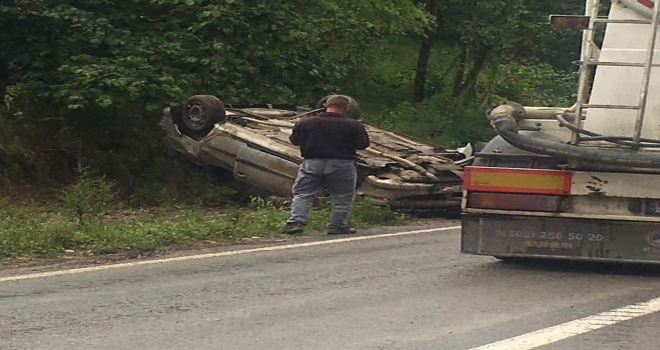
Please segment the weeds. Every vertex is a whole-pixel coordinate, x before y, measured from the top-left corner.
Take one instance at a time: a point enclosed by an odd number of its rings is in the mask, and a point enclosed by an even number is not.
[[[54,257],[65,253],[80,255],[107,254],[135,250],[155,250],[174,245],[187,246],[212,242],[232,241],[254,237],[265,237],[277,235],[288,214],[288,203],[254,197],[247,207],[214,209],[197,206],[184,209],[166,208],[138,213],[122,210],[110,195],[113,187],[101,181],[101,187],[93,187],[90,183],[99,184],[100,178],[86,178],[75,187],[63,192],[67,200],[49,207],[34,203],[26,203],[22,205],[10,205],[0,198],[0,259],[15,259],[41,256]],[[403,223],[407,218],[369,200],[359,199],[355,204],[350,220],[353,226],[363,228],[378,225]],[[323,203],[313,209],[307,232],[323,231],[329,217],[330,203]],[[90,196],[91,192],[106,199],[105,203],[112,206],[93,206],[87,201]],[[81,223],[77,215],[71,215],[71,209],[80,207],[88,214],[94,213]],[[88,188],[90,192],[75,193],[83,188]]]
[[[118,193],[116,189],[116,183],[107,179],[103,176],[96,176],[87,169],[82,169],[76,182],[72,185],[63,189],[61,192],[60,199],[63,207],[69,214],[74,216],[81,225],[86,220],[93,220],[103,212],[112,209],[118,205]]]

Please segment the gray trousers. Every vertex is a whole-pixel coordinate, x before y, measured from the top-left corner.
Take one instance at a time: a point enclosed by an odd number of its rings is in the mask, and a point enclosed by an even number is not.
[[[287,220],[287,224],[304,225],[308,224],[308,216],[318,192],[325,189],[329,191],[332,202],[332,210],[328,226],[334,228],[348,227],[346,220],[353,203],[357,181],[357,171],[355,161],[340,159],[305,159],[300,166],[297,178],[293,187],[293,197],[290,216]]]

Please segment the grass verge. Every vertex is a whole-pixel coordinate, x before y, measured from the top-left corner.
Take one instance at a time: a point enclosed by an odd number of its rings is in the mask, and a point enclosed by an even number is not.
[[[247,207],[214,209],[197,206],[183,209],[161,208],[140,211],[115,209],[83,218],[58,204],[47,206],[27,203],[19,205],[0,202],[0,260],[12,260],[39,257],[56,257],[64,254],[85,256],[139,250],[157,250],[172,246],[191,246],[202,243],[230,242],[246,238],[276,236],[288,215],[287,207],[257,198]],[[355,204],[350,220],[355,227],[362,228],[378,225],[398,224],[406,222],[408,218],[368,200],[360,199]],[[308,232],[324,230],[331,206],[325,203],[312,210]]]

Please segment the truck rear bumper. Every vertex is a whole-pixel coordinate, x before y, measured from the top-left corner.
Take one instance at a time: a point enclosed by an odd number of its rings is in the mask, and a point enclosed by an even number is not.
[[[507,257],[533,257],[567,259],[598,260],[604,261],[660,263],[660,223],[592,219],[574,219],[487,214],[471,214],[463,213],[462,218],[461,253]]]

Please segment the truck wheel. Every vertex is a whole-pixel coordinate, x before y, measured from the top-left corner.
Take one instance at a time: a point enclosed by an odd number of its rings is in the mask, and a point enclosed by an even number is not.
[[[208,95],[196,95],[190,97],[182,109],[181,114],[181,118],[176,121],[180,131],[185,135],[196,139],[200,139],[206,136],[212,129],[216,123],[221,123],[226,121],[226,115],[224,105],[221,100],[214,96]]]
[[[351,102],[348,110],[346,114],[345,115],[350,118],[355,119],[359,119],[361,115],[361,110],[358,103],[352,97],[348,96]],[[331,95],[329,95],[324,97],[318,101],[315,107],[317,109],[325,107],[323,105]]]

